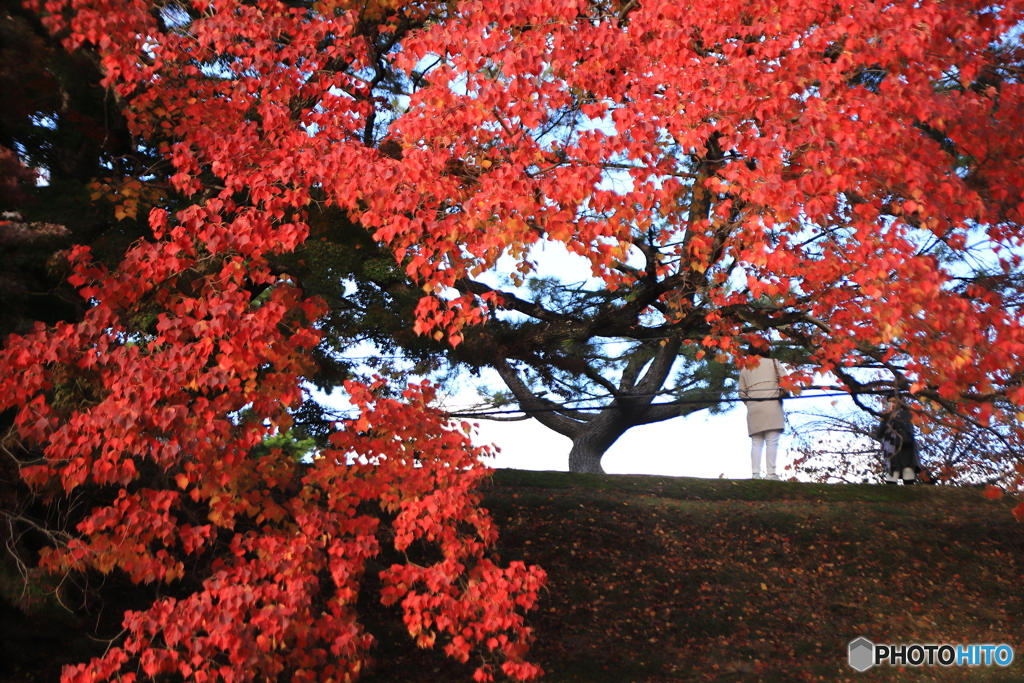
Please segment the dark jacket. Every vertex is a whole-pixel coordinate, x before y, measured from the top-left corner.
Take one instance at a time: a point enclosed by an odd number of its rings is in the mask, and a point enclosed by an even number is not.
[[[910,411],[904,407],[884,417],[873,434],[873,438],[881,442],[881,450],[889,471],[899,471],[907,467],[913,468],[915,472],[920,472],[920,465],[917,446]]]

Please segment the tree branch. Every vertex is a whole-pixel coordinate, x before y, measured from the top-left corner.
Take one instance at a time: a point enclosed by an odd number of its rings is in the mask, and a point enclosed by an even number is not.
[[[561,411],[563,407],[552,401],[536,396],[525,384],[514,369],[504,359],[500,359],[493,365],[505,383],[514,394],[522,409],[547,427],[571,439],[575,439],[581,432],[584,426],[582,422],[552,411]]]
[[[643,378],[636,386],[636,394],[653,394],[662,387],[670,372],[678,355],[681,344],[681,340],[677,338],[668,338],[660,347]],[[650,404],[650,398],[646,400]]]
[[[462,277],[454,283],[455,289],[462,293],[470,293],[478,296],[487,293],[493,293],[499,295],[502,299],[502,307],[508,310],[512,310],[544,322],[568,322],[579,323],[580,321],[575,318],[557,313],[546,308],[537,303],[524,300],[511,293],[493,288],[481,282]]]

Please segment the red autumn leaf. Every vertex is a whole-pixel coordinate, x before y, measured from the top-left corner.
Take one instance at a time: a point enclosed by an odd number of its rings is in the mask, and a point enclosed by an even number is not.
[[[1015,507],[1012,511],[1018,522],[1024,523],[1024,501]]]

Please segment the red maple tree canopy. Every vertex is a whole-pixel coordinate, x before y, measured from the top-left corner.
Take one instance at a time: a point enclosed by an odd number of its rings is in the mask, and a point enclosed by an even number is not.
[[[869,351],[883,364],[901,358],[900,375],[917,392],[963,405],[979,419],[988,419],[994,397],[1024,405],[1024,334],[1013,298],[1024,214],[1024,110],[1020,53],[1012,36],[1024,10],[1022,2],[825,3],[490,0],[445,3],[225,1],[152,4],[138,0],[51,0],[36,7],[67,45],[95,50],[138,138],[174,164],[172,183],[193,204],[173,214],[156,207],[148,217],[152,231],[110,272],[76,249],[73,282],[93,304],[82,321],[9,339],[0,360],[0,408],[16,408],[18,434],[43,455],[23,475],[52,496],[89,484],[112,492],[43,563],[55,570],[125,571],[134,581],[177,581],[190,557],[221,548],[195,593],[125,615],[126,639],[102,658],[66,671],[65,681],[134,680],[173,671],[193,681],[343,681],[359,676],[371,641],[353,608],[364,568],[385,538],[400,551],[421,540],[437,546],[440,560],[392,566],[383,573],[385,603],[400,603],[411,636],[465,661],[475,649],[487,657],[476,677],[532,678],[539,670],[523,660],[530,636],[522,613],[534,605],[545,574],[518,562],[502,568],[487,556],[496,534],[473,488],[485,473],[465,432],[429,406],[431,388],[413,385],[402,402],[381,398],[376,386],[346,386],[362,416],[338,425],[331,444],[305,466],[273,452],[257,459],[252,448],[290,423],[289,410],[300,402],[321,309],[291,277],[273,274],[266,259],[304,243],[311,202],[340,207],[394,249],[408,273],[424,284],[418,330],[460,343],[463,330],[502,302],[496,293],[450,295],[453,286],[510,254],[529,273],[532,246],[548,239],[587,257],[609,287],[625,288],[652,273],[665,279],[658,315],[685,317],[697,309],[713,327],[703,346],[737,356],[740,341],[757,336],[757,320],[811,348],[818,370],[839,370]],[[963,260],[979,239],[1008,280],[960,287]],[[673,256],[626,268],[635,233],[649,230]],[[361,506],[374,501],[392,520],[387,531]]]

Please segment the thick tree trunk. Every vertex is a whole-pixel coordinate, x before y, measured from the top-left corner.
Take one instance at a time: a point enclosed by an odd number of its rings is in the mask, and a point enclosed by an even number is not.
[[[569,472],[594,473],[605,473],[600,463],[603,456],[619,437],[635,424],[632,420],[623,419],[625,415],[617,414],[624,411],[609,410],[587,424],[583,425],[578,436],[573,439],[573,445],[569,455]]]
[[[606,449],[594,445],[586,433],[573,443],[568,460],[570,472],[604,474],[601,464],[601,460]]]

